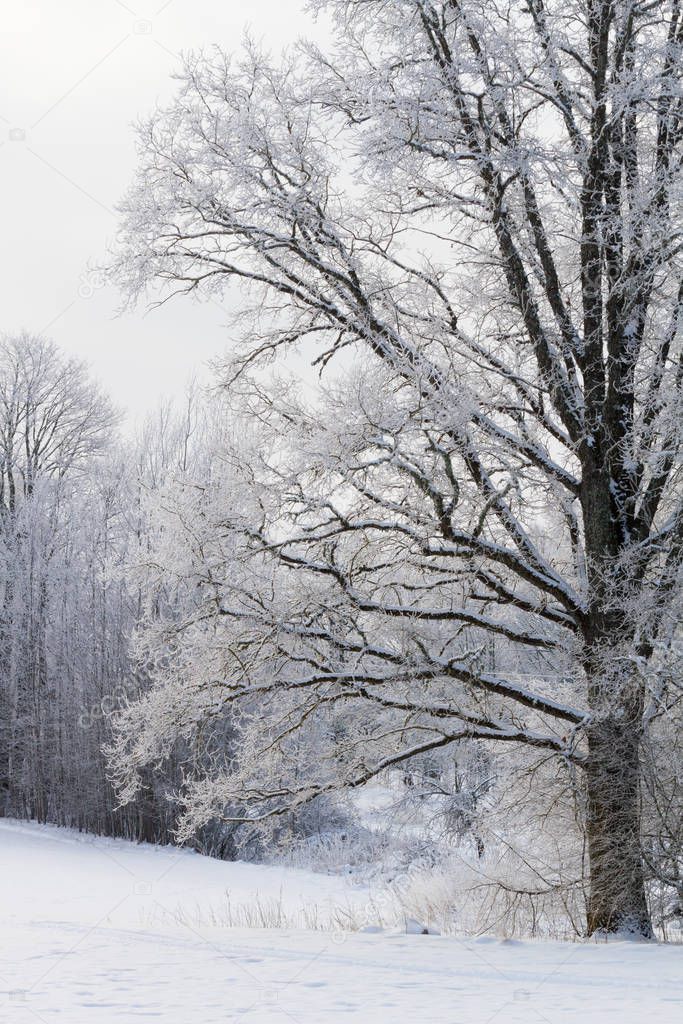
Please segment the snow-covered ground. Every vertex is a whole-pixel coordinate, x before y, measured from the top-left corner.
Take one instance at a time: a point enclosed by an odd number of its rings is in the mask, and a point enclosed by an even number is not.
[[[369,894],[336,878],[301,871],[213,861],[188,852],[87,837],[65,830],[0,820],[0,1022],[12,1024],[58,1021],[70,1024],[159,1020],[169,1024],[324,1024],[328,1022],[429,1022],[433,1024],[559,1024],[599,1022],[678,1024],[683,1018],[683,947],[621,943],[599,944],[526,943],[393,933],[340,933],[291,928],[226,927],[209,921],[226,921],[227,889],[233,917],[249,919],[248,907],[259,906],[266,921],[276,911],[299,923],[320,924],[339,905],[361,916]]]

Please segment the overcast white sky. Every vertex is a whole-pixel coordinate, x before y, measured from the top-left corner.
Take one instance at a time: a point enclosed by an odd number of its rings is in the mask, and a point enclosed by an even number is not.
[[[144,311],[115,318],[118,294],[99,285],[88,269],[102,260],[117,228],[114,206],[128,185],[134,166],[134,144],[131,123],[173,92],[171,73],[178,64],[178,52],[218,42],[227,49],[238,48],[245,26],[275,50],[303,34],[317,34],[304,10],[304,0],[58,0],[20,0],[4,5],[0,49],[0,165],[2,176],[0,199],[2,308],[0,331],[13,332],[21,328],[51,336],[63,349],[86,358],[114,399],[138,419],[162,397],[181,392],[193,371],[226,347],[229,339],[229,311],[183,299],[144,316]]]

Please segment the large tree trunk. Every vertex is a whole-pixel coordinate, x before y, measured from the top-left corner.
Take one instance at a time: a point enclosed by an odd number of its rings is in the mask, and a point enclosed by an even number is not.
[[[622,558],[628,539],[615,499],[615,484],[608,470],[609,439],[603,433],[617,414],[614,408],[603,409],[599,402],[595,418],[595,444],[584,447],[581,501],[586,541],[587,572],[589,588],[588,610],[583,622],[584,660],[591,720],[586,732],[588,755],[585,772],[587,803],[586,833],[589,861],[589,901],[587,917],[587,933],[627,933],[649,939],[653,935],[645,892],[640,829],[640,747],[643,723],[644,685],[630,657],[634,650],[634,626],[624,598],[639,583],[626,572]]]
[[[645,893],[640,836],[640,795],[639,728],[627,715],[615,713],[593,723],[588,732],[589,756],[586,771],[587,801],[587,833],[590,873],[590,891],[587,922],[589,936],[599,931],[607,933],[627,933],[646,938],[653,936]]]

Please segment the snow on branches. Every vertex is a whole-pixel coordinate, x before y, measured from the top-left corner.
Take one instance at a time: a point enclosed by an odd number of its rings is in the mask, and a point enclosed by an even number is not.
[[[125,238],[115,270],[132,299],[152,285],[211,296],[237,285],[243,298],[242,333],[232,364],[232,384],[297,345],[322,370],[335,357],[353,365],[346,397],[326,395],[327,411],[257,410],[258,421],[278,421],[277,435],[253,466],[251,450],[231,454],[239,525],[207,511],[206,538],[229,535],[239,551],[198,601],[213,640],[205,684],[219,706],[243,706],[250,754],[205,782],[212,799],[195,799],[207,816],[235,794],[268,812],[337,784],[353,785],[421,750],[471,736],[538,747],[584,765],[592,887],[588,929],[630,927],[649,932],[639,841],[640,749],[653,652],[676,633],[667,611],[680,584],[683,538],[681,486],[681,206],[683,18],[678,0],[511,1],[501,7],[476,0],[322,0],[314,6],[331,11],[337,31],[328,53],[304,44],[277,64],[250,44],[238,58],[216,51],[186,59],[176,102],[141,126],[139,172],[123,206]],[[295,755],[300,736],[316,734],[320,755]],[[277,750],[277,770],[259,779],[248,773]],[[479,653],[490,643],[495,667],[485,669]],[[334,738],[358,720],[345,744]]]

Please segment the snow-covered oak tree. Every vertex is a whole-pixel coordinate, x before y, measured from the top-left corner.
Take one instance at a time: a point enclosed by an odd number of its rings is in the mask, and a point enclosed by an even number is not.
[[[296,344],[314,347],[320,366],[343,349],[357,367],[333,417],[260,404],[270,437],[240,459],[222,512],[205,489],[183,494],[187,569],[203,589],[202,616],[189,616],[143,715],[130,712],[118,752],[118,771],[162,756],[167,738],[230,705],[242,712],[246,751],[240,763],[209,776],[189,794],[198,815],[225,814],[238,802],[266,815],[341,783],[352,786],[411,756],[474,735],[502,746],[523,743],[576,766],[585,785],[590,884],[587,929],[650,931],[640,839],[640,752],[644,729],[673,699],[655,665],[676,632],[671,613],[683,555],[681,472],[681,161],[683,157],[682,16],[680,0],[316,0],[335,25],[329,54],[305,45],[276,65],[252,47],[233,60],[219,51],[187,59],[177,100],[139,128],[140,168],[124,205],[125,241],[118,263],[119,280],[134,297],[153,281],[177,290],[216,296],[234,282],[246,296],[241,369]],[[482,656],[487,636],[496,644],[495,669]]]

